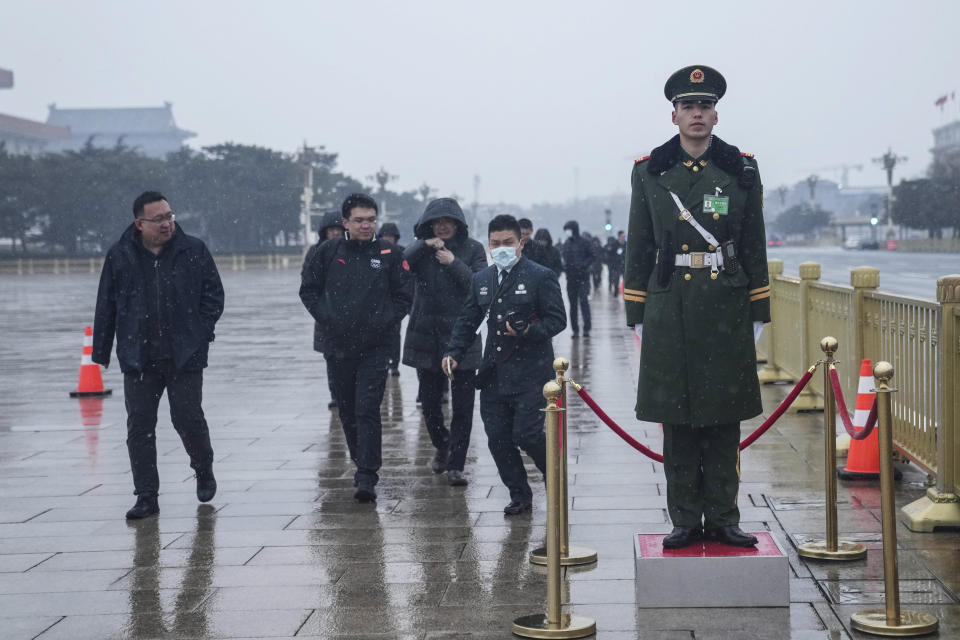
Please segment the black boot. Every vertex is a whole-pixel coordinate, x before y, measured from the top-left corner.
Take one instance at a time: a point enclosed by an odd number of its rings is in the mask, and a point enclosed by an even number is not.
[[[355,491],[354,499],[361,503],[368,503],[375,502],[377,497],[373,484],[369,483],[359,483]]]
[[[444,472],[447,467],[447,462],[448,452],[445,448],[441,450],[437,450],[433,459],[431,462],[431,468],[433,472],[438,474]]]
[[[158,500],[156,496],[138,496],[136,504],[126,513],[126,519],[131,520],[142,519],[155,514],[159,513]]]
[[[754,547],[758,542],[757,538],[750,534],[744,532],[736,525],[728,525],[716,528],[707,532],[707,538],[714,541],[733,546],[744,547]]]
[[[702,536],[702,532],[700,528],[695,528],[675,526],[670,534],[663,539],[662,543],[663,547],[669,549],[682,548],[701,540]]]
[[[197,497],[200,502],[209,502],[215,496],[217,489],[217,484],[212,470],[212,466],[196,471],[197,488],[196,489]]]

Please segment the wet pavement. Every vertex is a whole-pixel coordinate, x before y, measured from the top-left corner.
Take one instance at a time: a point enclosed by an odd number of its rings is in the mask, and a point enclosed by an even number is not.
[[[508,638],[513,618],[545,610],[546,573],[528,562],[526,553],[544,543],[545,488],[530,468],[536,500],[532,514],[507,519],[501,512],[509,497],[496,474],[477,414],[466,471],[470,486],[454,489],[428,468],[433,452],[415,402],[417,377],[410,367],[388,382],[384,404],[383,470],[375,506],[352,501],[352,469],[336,416],[330,412],[322,357],[311,351],[312,325],[297,297],[297,271],[223,273],[228,302],[205,375],[205,406],[216,454],[219,493],[210,505],[197,505],[192,472],[162,401],[158,437],[161,489],[159,517],[128,524],[122,515],[134,502],[126,449],[121,375],[115,365],[103,373],[112,398],[77,401],[66,396],[76,385],[84,324],[91,322],[97,277],[93,275],[0,277],[2,349],[0,387],[0,636],[5,640],[135,638],[382,638],[401,639]],[[566,570],[562,589],[570,611],[596,618],[599,638],[676,640],[869,637],[849,629],[850,614],[883,605],[878,483],[840,484],[839,526],[842,538],[864,541],[868,558],[838,565],[800,560],[795,544],[823,535],[822,414],[788,415],[743,455],[740,500],[744,529],[769,530],[789,553],[791,605],[787,608],[639,609],[634,604],[633,534],[668,532],[662,468],[625,445],[572,396],[569,441],[570,541],[599,551],[597,565]],[[556,352],[571,359],[570,376],[585,385],[601,406],[629,432],[656,451],[662,446],[659,427],[632,419],[638,351],[633,335],[624,328],[621,301],[602,293],[593,296],[594,330],[589,340],[572,341],[569,330],[555,339]],[[960,635],[960,532],[916,534],[898,525],[902,605],[939,615],[943,639]],[[896,500],[901,506],[923,495],[926,475],[906,465]],[[764,387],[764,410],[771,412],[789,388]],[[762,416],[743,425],[745,436],[762,422]]]

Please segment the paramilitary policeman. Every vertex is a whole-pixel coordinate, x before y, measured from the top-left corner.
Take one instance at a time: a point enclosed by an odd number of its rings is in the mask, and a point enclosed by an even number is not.
[[[724,76],[710,67],[700,65],[682,68],[667,79],[664,93],[673,106],[672,119],[680,133],[636,162],[632,174],[632,193],[625,273],[626,322],[643,338],[636,409],[637,419],[663,423],[668,512],[675,528],[663,541],[664,548],[681,548],[704,537],[736,546],[754,546],[757,538],[740,530],[738,505],[740,421],[759,415],[762,409],[756,368],[755,337],[770,318],[768,275],[762,207],[762,188],[756,160],[711,134],[718,121],[716,104],[726,91]]]
[[[489,447],[503,482],[510,491],[510,502],[504,509],[505,515],[515,515],[531,510],[532,494],[518,447],[527,453],[541,472],[545,472],[546,459],[542,386],[555,375],[552,365],[554,357],[551,339],[566,327],[565,310],[557,277],[553,271],[522,256],[521,228],[516,219],[508,215],[497,215],[488,225],[488,239],[493,265],[475,273],[463,307],[453,329],[442,367],[448,375],[456,375],[456,369],[485,322],[487,334],[482,363],[476,375],[476,384],[480,391],[480,409]]]

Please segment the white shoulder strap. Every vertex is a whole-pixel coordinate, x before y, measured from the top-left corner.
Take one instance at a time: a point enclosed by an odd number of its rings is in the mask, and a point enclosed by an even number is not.
[[[670,191],[670,194],[680,212],[680,217],[694,227],[703,238],[711,245],[715,247],[719,247],[719,243],[715,237],[699,224],[688,210],[684,208],[680,199],[674,192]]]

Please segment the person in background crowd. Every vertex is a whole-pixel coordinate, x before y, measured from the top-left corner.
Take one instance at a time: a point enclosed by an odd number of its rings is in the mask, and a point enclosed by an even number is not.
[[[540,246],[543,257],[542,265],[547,267],[554,271],[558,278],[563,271],[562,259],[559,250],[553,246],[551,235],[548,230],[544,228],[539,228],[534,235],[534,241]]]
[[[305,258],[305,262],[310,262],[321,244],[327,240],[342,236],[344,232],[341,213],[336,210],[330,210],[323,215],[318,233],[318,241],[309,249]],[[316,352],[324,354],[324,337],[323,328],[320,323],[315,322],[313,347]],[[330,397],[328,408],[336,408],[337,404],[331,372],[329,359],[324,356]]]
[[[602,275],[604,260],[604,251],[599,237],[591,236],[590,238],[593,258],[590,270],[592,278],[593,290],[599,293],[602,280]]]
[[[351,458],[357,467],[354,475],[355,499],[362,503],[375,501],[381,463],[382,424],[380,411],[387,375],[387,362],[392,344],[392,332],[409,310],[412,301],[408,267],[392,244],[375,237],[378,208],[376,202],[367,194],[355,193],[346,198],[341,206],[342,222],[347,234],[323,243],[303,266],[301,277],[300,298],[312,317],[322,325],[326,339],[324,347],[334,382],[339,416]]]
[[[607,266],[608,274],[608,284],[611,292],[614,296],[618,295],[621,277],[622,276],[625,248],[620,239],[609,236],[604,252],[605,261]],[[624,232],[620,232],[621,238]]]
[[[429,202],[414,229],[416,239],[406,250],[404,256],[410,267],[415,287],[414,304],[407,327],[402,363],[416,368],[420,387],[420,398],[424,421],[435,450],[431,468],[436,473],[446,472],[449,485],[462,486],[469,483],[463,473],[472,429],[475,395],[475,370],[481,362],[481,344],[479,334],[467,350],[450,384],[452,405],[449,431],[445,425],[440,401],[449,381],[441,368],[441,360],[459,312],[467,296],[474,274],[487,266],[484,246],[469,237],[466,219],[457,201],[451,198],[441,198]]]
[[[579,330],[578,307],[582,314],[583,320],[584,337],[588,339],[591,328],[591,319],[589,302],[590,282],[590,270],[593,263],[593,249],[589,240],[581,236],[578,221],[570,220],[563,226],[567,236],[562,248],[562,252],[569,305],[570,323],[574,339],[579,338]]]
[[[401,351],[401,338],[400,323],[396,324],[395,331],[392,330],[392,337],[393,341],[388,361],[388,368],[391,376],[400,376],[399,368]],[[388,242],[395,247],[395,251],[403,255],[405,248],[399,244],[400,234],[399,229],[395,223],[387,222],[381,226],[378,237]]]
[[[137,197],[132,205],[134,221],[108,251],[101,274],[94,319],[92,361],[108,368],[115,336],[117,341],[117,359],[124,377],[124,392],[127,415],[127,444],[137,502],[126,514],[126,519],[141,519],[159,512],[156,437],[157,410],[162,394],[167,391],[172,424],[180,437],[195,472],[197,499],[207,503],[215,496],[217,485],[213,472],[214,455],[202,405],[203,369],[207,366],[209,345],[214,339],[214,326],[224,310],[224,292],[216,265],[204,242],[182,231],[166,198],[158,192],[148,190]]]
[[[543,252],[539,243],[533,242],[534,229],[532,221],[527,218],[522,218],[518,220],[520,226],[523,245],[523,256],[542,265],[544,260]]]

